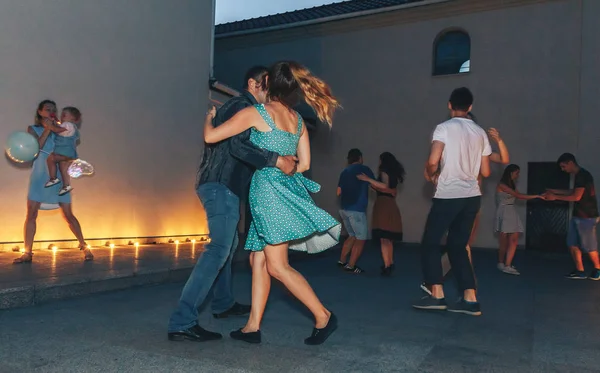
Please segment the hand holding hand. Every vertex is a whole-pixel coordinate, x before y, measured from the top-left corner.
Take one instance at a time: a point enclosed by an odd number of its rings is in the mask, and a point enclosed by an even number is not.
[[[543,199],[547,201],[552,201],[556,200],[556,195],[552,193],[547,191],[547,192],[543,194]]]

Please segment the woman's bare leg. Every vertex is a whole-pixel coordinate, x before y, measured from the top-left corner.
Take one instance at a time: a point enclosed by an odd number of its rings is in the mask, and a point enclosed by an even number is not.
[[[36,222],[39,210],[41,203],[36,201],[28,200],[27,205],[26,219],[24,225],[24,254],[20,257],[14,260],[14,264],[15,263],[31,262],[33,244],[36,231]]]
[[[288,243],[265,247],[264,251],[267,263],[267,269],[269,274],[284,284],[287,289],[311,311],[315,318],[315,328],[321,329],[326,327],[332,313],[324,307],[304,277],[290,266],[288,260]]]
[[[387,239],[381,239],[381,248],[382,256],[384,263],[384,267],[386,268],[390,267],[393,263],[393,248],[392,241]]]
[[[501,264],[505,264],[508,245],[508,238],[509,240],[508,234],[501,232],[499,234],[499,242],[498,263]]]
[[[64,217],[68,224],[70,229],[75,236],[79,242],[80,247],[85,247],[86,243],[84,239],[81,227],[79,222],[73,213],[72,208],[72,203],[59,203]]]
[[[271,284],[271,278],[267,270],[267,264],[265,254],[262,252],[252,252],[250,255],[250,262],[252,269],[252,303],[251,312],[246,325],[241,332],[248,333],[259,331],[270,290]]]
[[[505,265],[510,267],[514,258],[516,251],[518,243],[519,233],[512,233],[508,235],[507,249],[506,252],[506,258]]]

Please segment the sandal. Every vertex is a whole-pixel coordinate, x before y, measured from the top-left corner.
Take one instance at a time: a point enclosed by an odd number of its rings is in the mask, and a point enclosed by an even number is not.
[[[14,259],[13,264],[31,263],[32,261],[33,253],[31,252],[25,252],[18,258]]]
[[[79,247],[80,250],[83,251],[84,255],[84,261],[91,261],[94,259],[94,255],[93,255],[91,250],[85,245]]]

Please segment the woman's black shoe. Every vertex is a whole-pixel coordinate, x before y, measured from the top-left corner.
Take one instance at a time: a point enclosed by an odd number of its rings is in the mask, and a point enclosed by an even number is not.
[[[337,329],[338,325],[338,321],[336,316],[332,312],[328,323],[325,327],[321,329],[313,328],[313,331],[310,337],[306,338],[304,342],[308,345],[319,345],[325,342],[332,333]]]
[[[394,267],[384,267],[382,266],[381,276],[387,277],[391,276],[393,268]]]
[[[261,334],[260,330],[255,332],[250,332],[246,333],[242,332],[242,328],[238,329],[240,330],[233,331],[229,334],[231,338],[249,343],[256,344],[261,343]]]

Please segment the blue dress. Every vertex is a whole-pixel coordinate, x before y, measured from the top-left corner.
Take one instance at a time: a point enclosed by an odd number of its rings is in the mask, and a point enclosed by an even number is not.
[[[316,206],[309,193],[317,193],[320,189],[320,185],[298,173],[292,176],[287,175],[277,168],[268,167],[255,172],[251,182],[249,200],[253,220],[250,226],[245,246],[245,250],[256,251],[262,251],[266,245],[274,245],[290,241],[289,249],[311,253],[318,253],[334,246],[338,243],[341,231],[341,224],[325,211]],[[284,155],[296,155],[302,128],[302,119],[298,113],[298,128],[295,134],[278,129],[263,105],[255,105],[255,107],[272,130],[268,132],[261,132],[253,128],[250,137],[251,142],[257,146]]]
[[[79,138],[79,132],[76,128],[74,135],[70,136],[62,136],[59,134],[55,134],[54,138],[55,144],[54,153],[60,155],[73,159],[77,159],[78,155],[76,149]]]
[[[71,203],[71,193],[60,196],[58,195],[62,182],[51,187],[45,188],[45,184],[49,179],[49,175],[47,165],[47,161],[48,155],[54,151],[56,134],[51,132],[47,139],[38,156],[33,162],[29,183],[28,200],[30,200],[42,203],[41,209],[45,210],[56,209],[59,207],[58,203]],[[45,127],[33,125],[29,127],[40,137]],[[62,181],[60,173],[58,171],[57,176]]]

